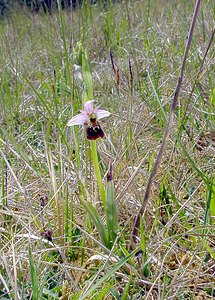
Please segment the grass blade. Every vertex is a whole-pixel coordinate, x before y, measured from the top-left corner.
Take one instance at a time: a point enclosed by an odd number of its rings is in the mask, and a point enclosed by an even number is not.
[[[28,252],[30,267],[31,278],[32,288],[32,299],[34,300],[38,300],[40,298],[39,295],[39,287],[38,274],[37,267],[34,263],[32,254],[31,249],[30,243],[29,242],[28,248]]]
[[[139,249],[137,248],[122,259],[116,264],[114,266],[109,272],[102,277],[92,286],[91,287],[87,292],[82,294],[82,295],[79,299],[79,300],[83,300],[87,298],[88,296],[92,295],[93,292],[103,283],[109,279],[109,277],[119,270],[136,252]]]

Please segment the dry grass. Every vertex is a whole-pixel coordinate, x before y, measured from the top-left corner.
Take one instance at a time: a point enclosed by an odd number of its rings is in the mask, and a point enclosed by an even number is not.
[[[214,29],[213,13],[215,9],[213,1],[202,2],[195,27],[194,36],[189,53],[170,139],[157,171],[151,191],[147,208],[139,228],[136,252],[129,252],[129,247],[133,223],[143,200],[147,183],[161,144],[176,86],[194,6],[192,2],[140,1],[133,3],[127,1],[105,7],[91,6],[63,14],[64,34],[57,13],[51,17],[21,12],[1,21],[0,130],[1,183],[0,256],[0,298],[5,299],[36,299],[36,294],[41,299],[213,299],[215,295],[214,287],[215,279],[214,208],[215,194],[214,183],[215,135],[214,52],[212,44],[208,46]],[[111,111],[112,115],[101,123],[106,135],[105,139],[97,142],[102,175],[105,180],[110,162],[113,167],[115,190],[119,216],[119,232],[116,242],[111,250],[105,248],[91,219],[80,202],[82,198],[87,199],[94,205],[105,224],[105,213],[101,203],[90,154],[90,144],[85,138],[83,128],[68,129],[66,125],[72,113],[82,109],[83,83],[75,76],[73,65],[79,63],[78,41],[87,52],[92,69],[94,97],[102,108]],[[208,52],[201,67],[201,61],[208,47]],[[66,50],[68,61],[64,58]]]

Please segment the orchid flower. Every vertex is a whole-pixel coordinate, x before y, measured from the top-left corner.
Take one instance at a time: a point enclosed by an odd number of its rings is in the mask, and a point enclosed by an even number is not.
[[[71,118],[66,126],[82,125],[85,127],[88,141],[89,140],[95,140],[99,138],[103,138],[104,137],[104,133],[98,121],[99,120],[105,117],[108,117],[111,113],[105,110],[100,109],[99,107],[93,108],[93,104],[94,100],[91,100],[84,103],[84,110],[81,110],[81,113]]]

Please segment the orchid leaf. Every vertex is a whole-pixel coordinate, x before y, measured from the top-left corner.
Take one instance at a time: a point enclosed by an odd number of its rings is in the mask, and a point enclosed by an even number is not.
[[[110,245],[113,245],[117,235],[118,227],[118,214],[115,196],[114,185],[113,179],[112,176],[112,170],[111,167],[109,173],[107,177],[106,196],[106,220],[108,233],[108,237]]]
[[[82,199],[81,200],[82,205],[83,205],[90,216],[93,222],[99,233],[101,240],[102,244],[108,248],[109,248],[108,237],[106,229],[101,219],[101,218],[98,213],[94,206],[89,202]]]

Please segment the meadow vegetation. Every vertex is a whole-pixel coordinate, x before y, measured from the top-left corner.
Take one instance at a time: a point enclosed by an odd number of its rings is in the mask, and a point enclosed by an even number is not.
[[[140,1],[125,0],[104,5],[99,1],[91,6],[86,0],[80,9],[55,11],[52,15],[46,15],[42,12],[32,13],[24,9],[10,12],[9,16],[0,20],[0,181],[0,299],[123,299],[214,299],[215,295],[215,69],[214,33],[215,5],[213,0],[202,1],[198,12],[191,45],[186,64],[169,139],[154,178],[146,208],[141,216],[136,236],[132,237],[134,222],[143,201],[147,184],[162,142],[176,88],[195,5],[194,1],[168,1],[164,0]],[[92,99],[103,109],[112,112],[110,116],[100,121],[106,137],[92,142],[87,140],[83,126],[67,127],[68,121],[82,109],[85,102]]]

